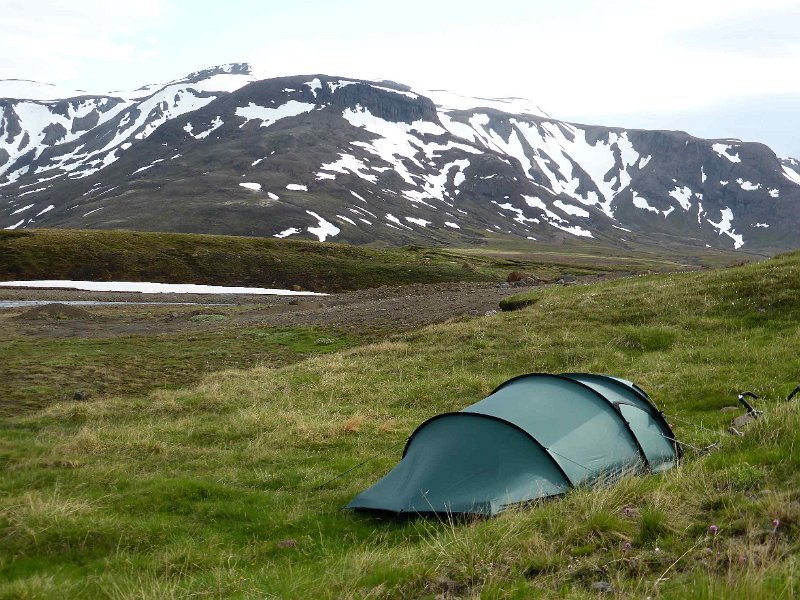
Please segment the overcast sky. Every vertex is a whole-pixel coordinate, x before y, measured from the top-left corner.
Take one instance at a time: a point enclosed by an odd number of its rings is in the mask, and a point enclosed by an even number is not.
[[[636,0],[410,0],[386,2],[377,0],[120,0],[1,0],[0,39],[0,78],[25,78],[95,91],[136,88],[144,84],[171,80],[196,70],[221,63],[248,61],[266,75],[321,73],[396,80],[418,88],[443,89],[476,96],[520,96],[533,100],[555,118],[610,125],[685,130],[702,137],[735,137],[769,144],[779,155],[800,155],[800,0]]]

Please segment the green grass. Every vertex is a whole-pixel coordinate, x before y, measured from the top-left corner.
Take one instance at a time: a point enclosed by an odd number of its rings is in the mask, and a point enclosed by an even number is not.
[[[337,244],[229,236],[111,231],[33,230],[0,232],[0,280],[62,279],[108,281],[117,280],[195,283],[218,285],[269,287],[288,289],[295,287],[324,292],[425,282],[502,280],[507,273],[520,265],[533,268],[543,266],[529,260],[498,257],[465,257],[458,252],[415,247],[380,249]],[[579,272],[607,272],[606,268],[581,268]]]
[[[0,340],[0,360],[4,374],[0,382],[0,418],[72,398],[76,391],[82,391],[91,398],[140,394],[156,389],[175,389],[195,382],[216,371],[251,366],[280,366],[303,359],[311,355],[334,352],[361,342],[362,336],[316,327],[277,328],[241,327],[154,335],[124,335],[104,338],[54,337],[12,335]],[[190,321],[214,322],[225,315],[195,315]]]
[[[545,279],[556,279],[563,273],[577,275],[628,272],[677,270],[705,265],[731,264],[747,255],[709,252],[700,258],[677,256],[666,258],[640,251],[625,253],[594,247],[572,246],[531,249],[529,244],[512,244],[506,240],[489,240],[494,245],[483,248],[425,248],[417,246],[381,249],[340,244],[229,236],[121,231],[43,229],[19,231],[0,231],[0,280],[62,279],[104,281],[116,280],[263,287],[289,289],[294,287],[321,292],[332,292],[381,286],[436,282],[504,280],[510,271],[519,270],[534,273]]]
[[[219,598],[594,598],[593,583],[607,582],[619,598],[797,598],[800,537],[800,409],[782,401],[800,376],[800,253],[755,264],[712,272],[646,276],[591,285],[541,289],[539,302],[522,310],[434,326],[377,343],[313,357],[290,366],[216,373],[194,387],[139,396],[59,403],[39,413],[5,420],[0,430],[0,597]],[[637,381],[664,408],[681,440],[700,448],[718,442],[718,449],[702,456],[689,450],[682,466],[663,475],[628,477],[615,486],[575,490],[564,497],[488,520],[469,522],[385,521],[340,511],[341,506],[396,464],[406,437],[424,418],[478,401],[505,379],[524,372],[579,370],[613,373]],[[719,412],[744,388],[759,392],[765,415],[740,438],[725,433],[732,414]]]

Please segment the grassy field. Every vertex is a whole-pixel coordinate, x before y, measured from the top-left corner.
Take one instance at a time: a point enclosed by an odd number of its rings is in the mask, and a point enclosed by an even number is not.
[[[732,263],[751,256],[729,253],[706,253],[699,260],[677,255],[668,259],[641,252],[593,252],[581,246],[549,248],[534,252],[505,240],[492,240],[492,246],[482,249],[436,249],[416,247],[381,249],[338,244],[227,236],[86,230],[47,230],[0,231],[0,280],[62,279],[104,281],[114,280],[266,287],[289,289],[294,287],[321,292],[328,292],[424,282],[501,280],[512,270],[528,271],[544,278],[557,278],[561,273],[584,274],[651,270],[662,271]]]
[[[611,586],[605,597],[700,598],[793,598],[800,595],[800,409],[782,400],[800,379],[800,253],[753,264],[709,272],[641,276],[590,285],[539,289],[536,303],[522,310],[433,326],[375,343],[312,357],[292,365],[216,373],[190,388],[123,397],[103,396],[84,402],[63,401],[41,412],[4,420],[0,433],[0,598],[597,598],[596,586]],[[667,414],[688,452],[682,466],[663,475],[630,477],[611,487],[575,490],[566,496],[489,520],[454,523],[432,520],[384,521],[342,511],[342,505],[393,467],[411,430],[430,415],[471,405],[512,375],[541,371],[596,371],[627,377],[644,387]],[[758,392],[765,415],[740,438],[725,433],[733,414],[719,411],[746,388]],[[704,456],[692,451],[713,443],[719,447]]]
[[[464,269],[463,262],[422,250],[406,249],[381,250],[336,244],[228,236],[110,231],[35,230],[31,231],[0,233],[0,279],[50,279],[155,281],[159,282],[287,288],[295,286],[316,291],[327,292],[404,283],[468,280],[485,280],[493,277],[492,260],[481,260]]]
[[[370,331],[357,334],[319,327],[280,328],[259,326],[216,327],[151,335],[139,334],[99,337],[28,336],[16,329],[12,320],[0,315],[0,330],[4,334],[0,342],[0,363],[3,375],[0,381],[0,418],[39,408],[56,401],[70,400],[77,391],[90,397],[125,396],[146,393],[154,389],[176,389],[193,383],[220,370],[253,366],[282,366],[318,354],[334,352],[369,339]],[[126,310],[134,314],[166,312],[164,307],[149,309],[134,307]],[[223,314],[197,316],[224,319]],[[190,312],[179,307],[180,313]],[[115,308],[116,313],[127,309]],[[168,307],[174,313],[177,307]]]

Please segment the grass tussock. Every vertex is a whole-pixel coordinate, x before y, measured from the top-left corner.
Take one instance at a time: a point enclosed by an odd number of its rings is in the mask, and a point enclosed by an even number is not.
[[[132,397],[57,404],[39,413],[8,420],[0,428],[0,598],[63,596],[131,598],[237,597],[242,598],[589,598],[593,597],[710,598],[796,598],[800,549],[800,408],[782,399],[797,383],[800,366],[800,254],[722,271],[643,277],[594,285],[542,290],[538,303],[519,311],[431,327],[378,344],[319,355],[281,369],[259,368],[216,374],[195,387]],[[389,470],[399,458],[406,437],[423,419],[479,401],[504,379],[523,372],[581,370],[618,374],[640,383],[662,407],[688,451],[680,467],[660,475],[631,475],[612,485],[576,489],[564,497],[508,512],[492,520],[459,521],[437,520],[388,521],[338,510],[353,496]],[[720,411],[743,389],[758,391],[763,415],[740,437],[726,434],[732,414]],[[694,452],[713,443],[716,451]]]

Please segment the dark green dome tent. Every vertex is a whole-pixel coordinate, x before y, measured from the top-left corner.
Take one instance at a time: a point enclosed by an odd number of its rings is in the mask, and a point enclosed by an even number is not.
[[[623,473],[647,471],[659,472],[673,467],[680,455],[671,428],[643,390],[631,382],[606,375],[568,373],[563,375],[540,374],[521,375],[502,384],[487,398],[460,411],[438,415],[421,424],[408,439],[401,462],[382,479],[352,500],[347,507],[358,510],[417,514],[432,513],[494,515],[511,506],[567,492],[571,487],[616,477]]]

